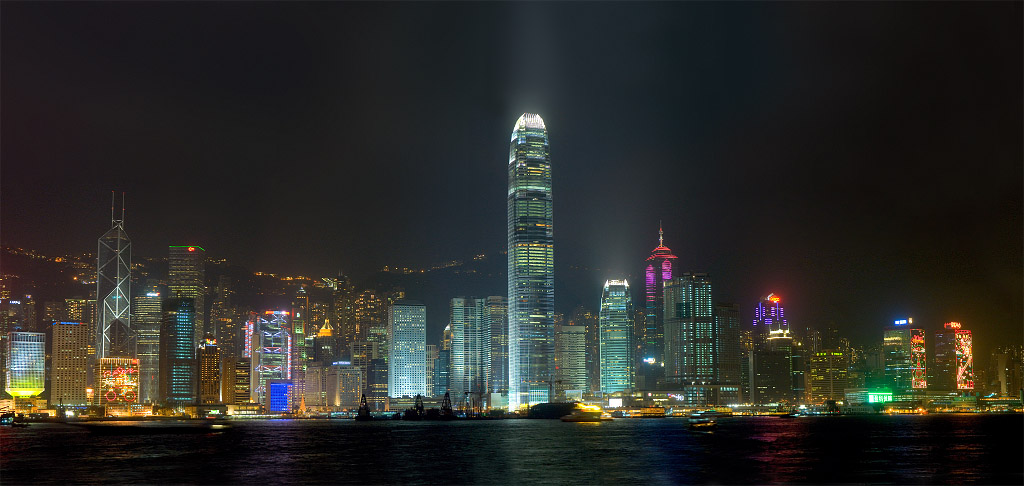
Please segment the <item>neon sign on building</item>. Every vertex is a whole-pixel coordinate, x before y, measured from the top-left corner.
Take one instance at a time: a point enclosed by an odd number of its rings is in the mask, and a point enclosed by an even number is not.
[[[925,349],[925,331],[922,329],[911,329],[910,351],[912,378],[912,388],[917,389],[927,388],[926,352]]]
[[[103,358],[100,360],[99,379],[98,387],[100,395],[101,405],[120,405],[136,403],[138,399],[139,381],[138,359],[128,358]]]
[[[957,390],[974,390],[972,338],[971,330],[955,330],[956,374]]]

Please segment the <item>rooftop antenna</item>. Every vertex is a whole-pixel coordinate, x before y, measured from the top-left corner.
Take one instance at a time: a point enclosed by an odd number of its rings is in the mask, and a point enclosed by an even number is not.
[[[114,209],[115,201],[115,191],[111,190],[111,218],[112,226],[114,225],[115,221],[115,213]]]
[[[125,215],[125,192],[122,192],[122,217],[121,222],[122,226],[124,225]]]
[[[659,246],[663,246],[663,227],[662,222],[663,221],[659,220]]]

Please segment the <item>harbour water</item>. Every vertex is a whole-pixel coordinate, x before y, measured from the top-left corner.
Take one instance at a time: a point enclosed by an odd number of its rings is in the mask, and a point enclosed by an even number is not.
[[[770,417],[735,417],[723,419],[715,432],[692,432],[684,419],[623,419],[602,423],[565,423],[555,420],[515,420],[428,422],[325,420],[284,420],[237,422],[228,428],[199,433],[104,434],[67,424],[33,424],[29,427],[0,429],[0,481],[4,484],[146,483],[271,484],[661,484],[870,483],[907,484],[975,483],[980,484],[1024,484],[1024,419],[1023,415],[934,414],[928,415],[809,417],[791,419]]]

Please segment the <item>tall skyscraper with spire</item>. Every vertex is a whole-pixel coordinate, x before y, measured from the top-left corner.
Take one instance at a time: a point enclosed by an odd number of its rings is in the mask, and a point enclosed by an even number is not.
[[[664,377],[664,335],[664,285],[675,277],[674,263],[677,258],[668,247],[663,244],[663,228],[659,224],[659,243],[646,260],[645,274],[645,310],[643,334],[636,337],[639,344],[638,384],[641,389],[654,389],[658,380]]]
[[[538,114],[524,113],[516,122],[511,137],[508,168],[508,248],[509,382],[509,406],[513,411],[524,405],[549,402],[552,384],[554,345],[554,286],[552,181],[548,134],[543,120]]]
[[[131,243],[124,228],[125,215],[124,198],[122,193],[122,210],[120,219],[116,218],[113,193],[112,193],[111,216],[111,228],[98,240],[97,271],[96,358],[119,357],[134,357],[134,336],[130,325]]]

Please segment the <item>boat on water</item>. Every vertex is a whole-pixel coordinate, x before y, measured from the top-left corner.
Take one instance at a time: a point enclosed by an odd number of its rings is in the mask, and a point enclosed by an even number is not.
[[[665,407],[655,406],[649,407],[643,407],[640,412],[639,417],[642,418],[666,418],[666,411]]]
[[[226,420],[192,419],[194,420],[157,420],[135,421],[110,421],[106,420],[96,421],[68,422],[69,424],[84,428],[92,433],[108,435],[138,435],[161,434],[183,434],[221,432],[231,426]]]
[[[16,416],[13,412],[3,413],[5,414],[0,415],[0,425],[4,426],[17,427],[26,427],[29,425],[27,423],[16,420]]]
[[[614,420],[611,416],[603,411],[600,406],[586,405],[578,405],[576,409],[571,414],[560,417],[562,422],[601,422]]]
[[[711,411],[706,411],[704,412],[695,412],[688,417],[689,428],[696,430],[712,430],[718,427],[716,419],[719,416],[717,412]]]

